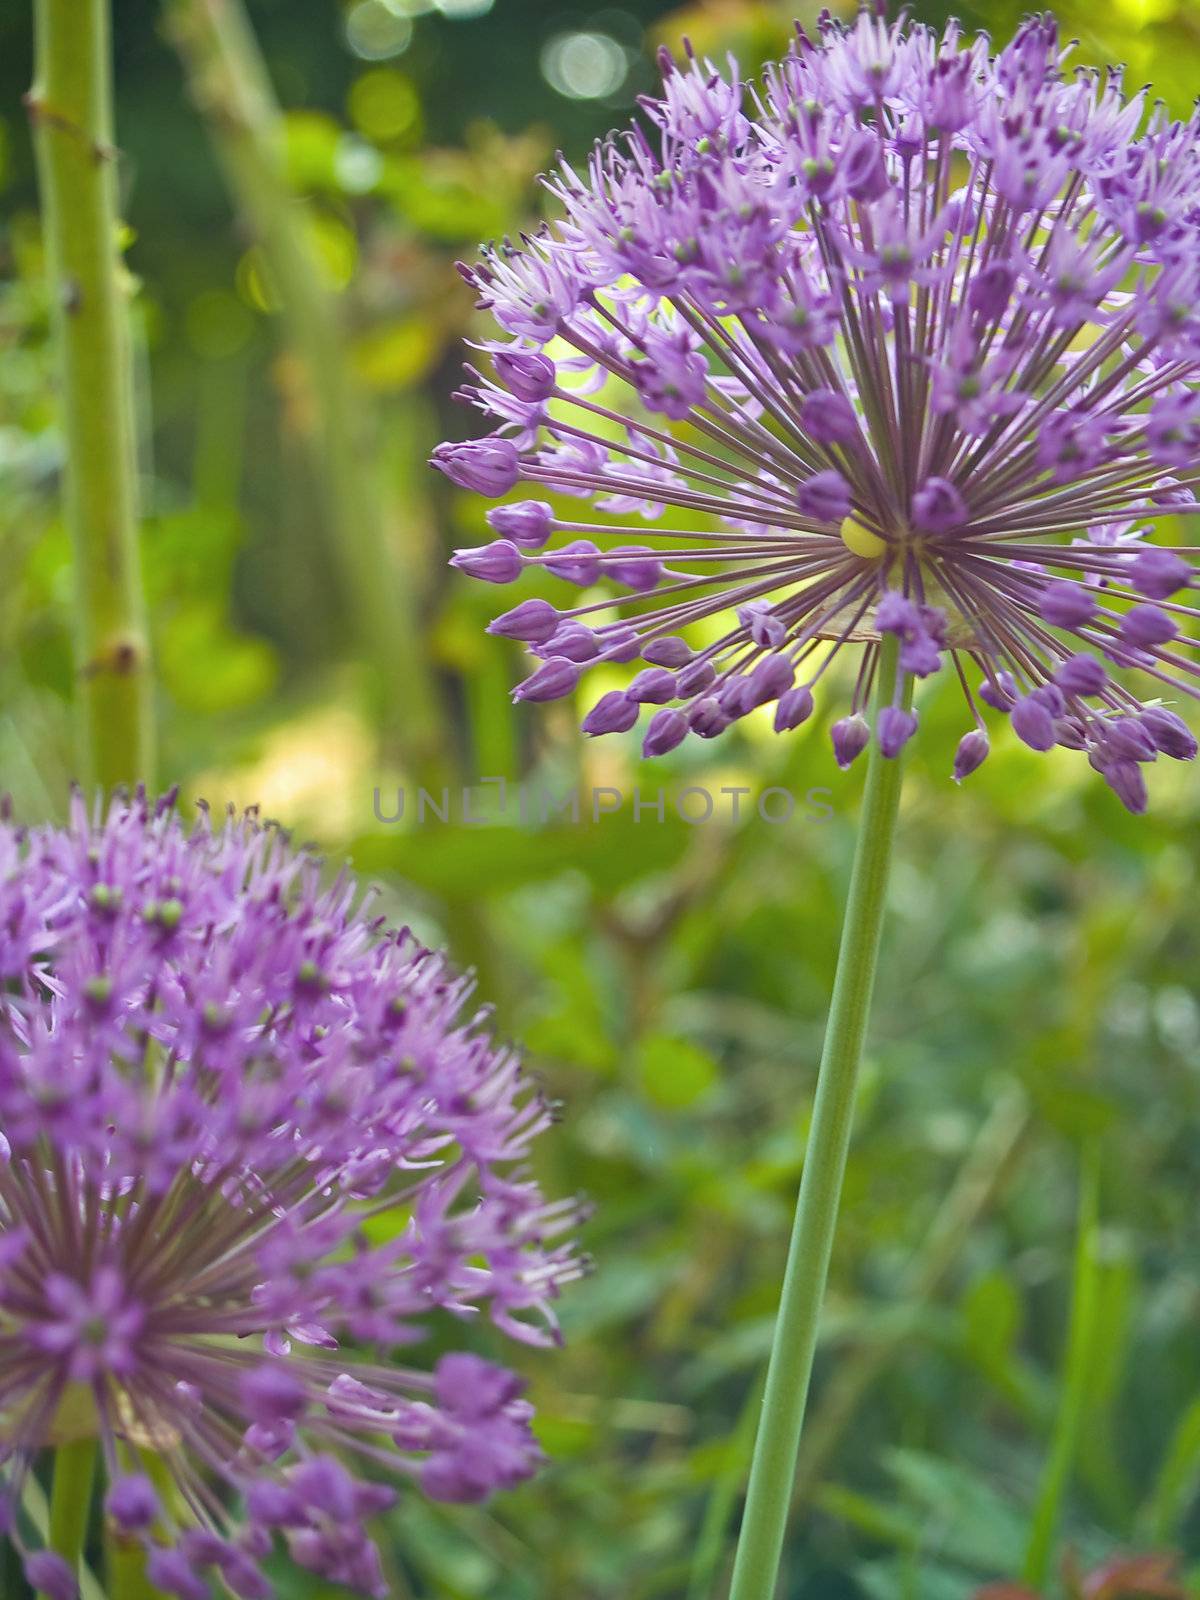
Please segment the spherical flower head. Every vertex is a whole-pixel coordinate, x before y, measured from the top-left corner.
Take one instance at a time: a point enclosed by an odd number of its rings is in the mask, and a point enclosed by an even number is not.
[[[549,500],[494,507],[489,520],[523,559],[476,553],[458,563],[475,576],[505,583],[530,572],[588,592],[553,600],[565,626],[531,646],[541,662],[522,698],[570,694],[577,675],[551,671],[560,634],[574,667],[639,658],[656,667],[666,638],[690,652],[670,701],[633,696],[658,708],[646,750],[675,748],[680,730],[708,739],[763,706],[754,672],[770,654],[788,663],[771,714],[780,733],[805,720],[814,687],[853,684],[844,714],[830,719],[842,765],[872,700],[899,707],[898,685],[880,678],[899,638],[899,674],[949,677],[963,688],[969,726],[953,770],[961,778],[987,745],[980,706],[1014,717],[1018,737],[1040,750],[1072,748],[1104,773],[1112,720],[1196,699],[1196,550],[1149,542],[1144,530],[1160,513],[1193,511],[1200,414],[1200,115],[1183,125],[1123,92],[1119,75],[1073,69],[1050,17],[1031,19],[1004,48],[866,8],[852,21],[823,16],[753,87],[705,60],[662,57],[662,95],[644,102],[645,119],[546,180],[562,217],[519,246],[493,247],[465,274],[501,331],[490,348],[498,376],[463,391],[495,428],[483,447],[505,452],[503,477],[543,486]],[[627,732],[630,700],[606,699],[585,724],[590,734]],[[907,723],[889,715],[879,746],[898,754]],[[536,398],[549,376],[529,363],[539,353],[554,365],[554,401]],[[569,622],[588,628],[595,651],[581,658]],[[896,597],[913,608],[900,626],[887,620]],[[476,472],[453,448],[442,469]],[[1055,707],[1035,698],[1048,685],[1063,697]],[[1140,798],[1126,776],[1116,793]]]
[[[321,863],[251,816],[184,828],[168,803],[154,807],[141,795],[91,812],[76,798],[69,827],[22,830],[0,820],[0,1335],[5,1380],[0,1429],[0,1524],[19,1539],[21,1487],[43,1451],[72,1438],[98,1437],[107,1474],[106,1513],[122,1537],[146,1544],[150,1579],[167,1596],[271,1595],[261,1565],[278,1539],[313,1573],[367,1594],[387,1595],[367,1524],[405,1479],[442,1498],[478,1499],[530,1476],[540,1459],[518,1376],[453,1345],[453,1327],[471,1317],[527,1344],[555,1343],[554,1298],[581,1267],[568,1237],[579,1212],[574,1202],[547,1202],[527,1171],[532,1144],[551,1119],[511,1051],[494,1045],[470,1004],[471,985],[407,933],[391,929],[347,874],[328,880]],[[22,1547],[29,1583],[49,1595],[75,1595],[75,1578],[52,1552]],[[451,1340],[436,1365],[398,1365],[394,1354],[435,1329]]]

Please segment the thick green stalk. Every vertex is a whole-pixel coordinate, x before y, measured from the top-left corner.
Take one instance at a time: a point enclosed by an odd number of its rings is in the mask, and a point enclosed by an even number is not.
[[[850,1139],[857,1082],[873,989],[900,796],[902,762],[883,757],[873,738],[856,849],[806,1155],[766,1382],[729,1600],[773,1600],[779,1570],[820,1317]],[[879,671],[879,706],[891,703],[899,643],[890,636],[884,640]],[[905,695],[911,697],[911,682],[906,680]]]
[[[51,289],[66,451],[64,514],[73,546],[76,594],[76,656],[79,675],[80,775],[86,783],[108,787],[152,777],[152,689],[137,545],[137,505],[129,333],[117,231],[116,158],[113,135],[109,0],[35,0],[35,84],[26,98],[37,150],[48,277]]]
[[[147,1550],[142,1540],[121,1534],[110,1519],[106,1519],[104,1534],[105,1579],[114,1600],[165,1600],[160,1591],[150,1583],[147,1573]],[[171,1474],[160,1455],[118,1444],[119,1469],[145,1473],[153,1482],[162,1504],[177,1516],[180,1509],[178,1496]]]
[[[161,1592],[150,1584],[146,1571],[146,1551],[140,1542],[122,1538],[106,1528],[105,1541],[105,1579],[111,1594],[121,1600],[162,1600]]]
[[[22,1511],[36,1530],[44,1544],[49,1542],[50,1514],[48,1499],[37,1478],[32,1473],[27,1473],[22,1491]],[[86,1562],[81,1559],[79,1565],[79,1580],[81,1600],[106,1600],[105,1592]],[[0,1587],[0,1594],[8,1595],[8,1589]]]
[[[1062,1504],[1079,1448],[1081,1429],[1087,1409],[1099,1320],[1101,1279],[1099,1209],[1100,1141],[1093,1138],[1083,1152],[1070,1321],[1062,1393],[1033,1519],[1023,1577],[1033,1588],[1041,1591],[1048,1578]]]
[[[50,1511],[48,1546],[63,1558],[77,1575],[89,1524],[97,1452],[95,1439],[84,1439],[60,1445],[55,1452]]]
[[[323,495],[333,558],[370,659],[372,684],[382,725],[421,778],[436,776],[443,741],[436,697],[420,636],[411,552],[403,562],[390,547],[379,482],[378,452],[365,399],[350,367],[338,307],[325,284],[308,219],[289,182],[284,162],[283,122],[259,46],[240,0],[164,0],[170,35],[185,65],[193,98],[204,117],[235,200],[261,249],[272,289],[277,293],[290,345],[305,371],[306,400],[313,416],[311,443]]]

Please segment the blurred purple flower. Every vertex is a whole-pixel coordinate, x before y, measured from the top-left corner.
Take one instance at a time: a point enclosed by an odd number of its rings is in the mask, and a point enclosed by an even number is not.
[[[547,1202],[525,1168],[533,1141],[551,1119],[511,1051],[494,1044],[469,1006],[471,984],[404,931],[392,931],[346,873],[323,887],[321,863],[251,817],[185,831],[166,803],[152,809],[142,795],[90,817],[77,798],[69,828],[0,829],[0,1525],[14,1529],[23,1482],[43,1449],[65,1437],[98,1435],[109,1472],[107,1511],[127,1537],[146,1541],[151,1582],[183,1600],[227,1588],[241,1597],[273,1593],[260,1567],[278,1534],[301,1566],[370,1595],[388,1594],[365,1522],[395,1495],[379,1477],[414,1480],[432,1497],[472,1501],[530,1476],[540,1459],[519,1377],[472,1354],[444,1354],[431,1371],[394,1364],[392,1354],[438,1325],[488,1317],[510,1337],[540,1345],[557,1340],[551,1301],[581,1267],[567,1236],[579,1213],[575,1202]],[[56,1556],[26,1550],[26,1572],[34,1588],[74,1595],[74,1579]],[[144,1467],[152,1454],[173,1487],[160,1495]]]

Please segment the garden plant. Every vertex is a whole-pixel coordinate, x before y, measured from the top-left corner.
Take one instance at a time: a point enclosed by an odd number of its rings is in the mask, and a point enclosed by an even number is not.
[[[1200,452],[1200,116],[1179,105],[1189,19],[1168,1],[1127,24],[1135,64],[1162,69],[1168,105],[1115,66],[1115,42],[1043,16],[848,7],[794,19],[769,5],[618,10],[553,20],[503,0],[356,0],[321,17],[233,0],[37,0],[11,31],[29,66],[5,239],[0,508],[10,580],[0,619],[0,1589],[17,1600],[488,1595],[491,1599],[1094,1600],[1200,1594],[1196,1221],[1195,790]]]

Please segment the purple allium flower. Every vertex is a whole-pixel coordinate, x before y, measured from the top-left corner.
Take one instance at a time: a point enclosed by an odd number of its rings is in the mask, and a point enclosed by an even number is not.
[[[859,713],[839,720],[832,725],[831,734],[835,758],[839,767],[845,769],[852,765],[869,743],[870,731],[864,718]]]
[[[850,513],[852,506],[851,488],[844,476],[837,470],[827,470],[815,474],[800,485],[797,494],[797,504],[804,515],[822,522],[836,522],[840,524]]]
[[[519,479],[520,471],[518,452],[510,440],[502,438],[438,445],[432,461],[455,485],[487,496],[499,496],[509,491]]]
[[[814,708],[814,701],[811,691],[805,686],[798,686],[788,690],[779,697],[775,712],[774,725],[777,732],[789,731],[798,726],[810,716]]]
[[[918,719],[915,713],[898,706],[887,706],[881,711],[877,731],[883,753],[890,757],[896,756],[917,730]]]
[[[559,628],[549,637],[532,648],[536,654],[546,657],[559,656],[575,662],[582,663],[592,660],[599,654],[600,645],[594,633],[581,623],[567,623]]]
[[[490,508],[486,515],[489,526],[515,544],[527,548],[541,548],[548,540],[555,526],[552,507],[545,501],[527,500]]]
[[[531,403],[547,399],[554,391],[556,384],[555,363],[539,353],[514,350],[496,354],[495,363],[497,374],[514,396],[523,401]]]
[[[76,1579],[70,1568],[63,1558],[51,1551],[41,1550],[30,1554],[25,1563],[25,1574],[30,1584],[48,1600],[78,1600],[78,1587]]]
[[[960,783],[983,764],[989,753],[989,742],[986,734],[980,727],[971,730],[963,736],[958,745],[955,756],[952,775],[955,781]]]
[[[643,744],[643,753],[648,756],[664,754],[682,742],[690,728],[686,714],[681,709],[669,708],[658,712],[651,718]]]
[[[523,563],[520,551],[510,540],[498,539],[484,546],[465,548],[455,552],[451,564],[469,575],[488,582],[505,585],[517,578],[523,570]]]
[[[497,618],[488,627],[488,632],[533,643],[547,641],[559,630],[560,620],[558,613],[547,601],[531,599],[522,602]]]
[[[785,656],[793,670],[783,731],[832,659],[855,655],[849,719],[862,718],[880,672],[884,609],[894,596],[915,609],[899,626],[902,674],[950,673],[963,687],[974,729],[984,729],[976,701],[1017,715],[1026,741],[1082,749],[1105,772],[1106,723],[1152,697],[1179,702],[1197,696],[1195,550],[1145,546],[1140,526],[1160,509],[1195,511],[1200,406],[1200,114],[1185,126],[1123,91],[1119,74],[1069,70],[1050,16],[1029,18],[1004,50],[903,19],[890,25],[868,8],[850,25],[826,15],[753,85],[727,79],[708,61],[663,59],[662,97],[645,102],[647,121],[599,145],[580,170],[564,165],[547,181],[563,217],[520,245],[492,246],[465,275],[503,332],[488,345],[503,388],[484,378],[464,391],[516,454],[515,479],[551,493],[559,547],[526,544],[520,567],[589,589],[561,612],[594,628],[597,662],[616,662],[678,637],[710,675],[675,684],[693,732],[706,738],[762,703],[743,687],[767,653]],[[527,361],[544,351],[555,362],[556,396],[529,421]],[[1068,663],[1062,712],[1030,699]],[[631,596],[628,547],[653,547]],[[838,717],[840,760],[860,736]],[[957,761],[959,773],[986,745],[975,739]],[[606,710],[588,728],[626,723]],[[493,580],[504,562],[470,565]]]
[[[77,797],[69,828],[0,829],[0,1526],[14,1528],[23,1482],[43,1449],[73,1437],[98,1436],[108,1474],[107,1511],[124,1535],[147,1543],[151,1581],[168,1596],[270,1595],[260,1564],[278,1535],[301,1566],[366,1594],[388,1593],[365,1522],[395,1496],[383,1478],[412,1481],[435,1498],[473,1500],[528,1477],[540,1459],[520,1378],[472,1354],[446,1353],[432,1366],[395,1364],[394,1353],[435,1329],[488,1319],[514,1339],[544,1345],[558,1338],[551,1301],[581,1265],[566,1237],[579,1212],[575,1202],[546,1202],[525,1166],[533,1140],[551,1119],[511,1051],[496,1046],[469,1007],[471,984],[404,931],[392,931],[346,873],[323,887],[321,864],[251,817],[186,831],[169,808],[138,797],[91,816]],[[26,1551],[28,1581],[48,1594],[75,1595],[74,1578],[55,1555]],[[147,1469],[153,1457],[169,1483],[157,1488]]]

